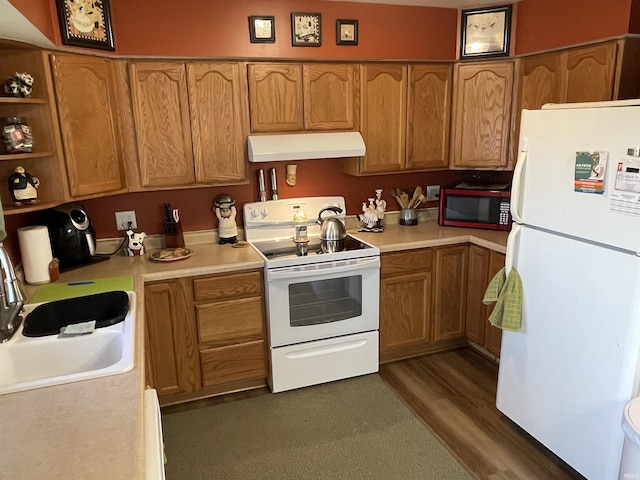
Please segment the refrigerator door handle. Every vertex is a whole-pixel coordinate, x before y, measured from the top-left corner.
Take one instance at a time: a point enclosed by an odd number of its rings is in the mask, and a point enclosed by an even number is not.
[[[512,186],[510,205],[511,215],[514,222],[518,223],[522,223],[520,212],[521,210],[521,193],[523,178],[523,171],[525,166],[527,155],[527,151],[519,151],[518,157],[513,177]]]
[[[522,228],[520,224],[514,223],[510,232],[508,236],[507,243],[505,261],[505,275],[508,275],[510,271],[513,266],[514,260],[517,253],[517,248],[519,241],[519,237],[521,228]]]

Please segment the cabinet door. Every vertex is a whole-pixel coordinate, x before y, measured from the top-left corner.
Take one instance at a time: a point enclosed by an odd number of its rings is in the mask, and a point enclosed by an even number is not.
[[[466,245],[436,248],[435,277],[434,320],[434,340],[436,341],[464,336],[465,328],[467,281],[468,248]]]
[[[144,285],[146,337],[146,364],[147,382],[157,390],[159,396],[180,393],[192,392],[198,388],[197,381],[199,377],[197,351],[196,331],[190,292],[186,278],[146,284]]]
[[[51,57],[62,139],[63,143],[70,191],[72,196],[79,196],[114,191],[125,187],[124,177],[120,155],[121,149],[118,132],[115,82],[110,59],[88,56],[56,54]]]
[[[217,184],[244,183],[248,181],[245,148],[247,130],[246,75],[244,65],[237,63],[207,63],[187,63],[187,75],[189,90],[189,105],[196,178],[198,182]]]
[[[195,182],[193,151],[191,142],[189,111],[185,68],[182,63],[154,62],[136,62],[131,64],[130,75],[141,181],[143,186],[170,186],[191,184]]]
[[[466,63],[455,65],[455,85],[453,127],[453,149],[452,168],[485,169],[506,169],[509,162],[509,136],[511,124],[511,110],[514,64],[511,60],[500,62]]]
[[[485,340],[484,345],[487,351],[498,357],[500,356],[502,332],[502,330],[493,326],[487,321],[485,323]],[[487,284],[499,270],[505,266],[505,255],[499,252],[491,251],[489,257],[489,266],[488,271]],[[487,314],[486,319],[490,315],[494,307],[490,305],[487,309]]]
[[[380,360],[384,362],[412,355],[419,351],[419,347],[429,344],[432,339],[432,279],[433,251],[429,249],[418,249],[409,251],[383,254],[381,258],[380,324]]]
[[[250,117],[251,131],[256,132],[289,131],[296,131],[303,130],[303,95],[302,64],[248,64]]]
[[[465,334],[468,339],[480,346],[484,346],[485,338],[485,328],[488,316],[486,307],[483,303],[484,294],[488,285],[489,265],[490,250],[474,245],[469,246],[468,275],[468,287],[466,301],[466,319]]]
[[[347,64],[304,64],[303,69],[304,113],[304,126],[306,130],[354,130],[354,96],[356,72],[356,66]]]
[[[615,42],[601,44],[570,49],[562,53],[562,57],[564,70],[563,75],[562,93],[564,102],[570,103],[577,102],[606,101],[613,99],[617,46]]]
[[[361,88],[361,131],[366,147],[366,154],[361,163],[361,173],[372,173],[395,172],[403,170],[405,165],[407,66],[403,65],[379,64],[372,64],[360,66]]]
[[[449,130],[451,110],[452,65],[411,65],[409,69],[407,142],[407,154],[406,169],[440,169],[448,167],[449,157]]]

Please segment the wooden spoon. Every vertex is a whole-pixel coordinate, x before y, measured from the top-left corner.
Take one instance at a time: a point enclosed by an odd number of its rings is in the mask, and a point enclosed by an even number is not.
[[[400,207],[403,208],[401,199],[400,199],[399,195],[399,191],[393,187],[392,186],[389,190],[389,194],[394,197],[397,201]]]
[[[401,192],[399,196],[400,196],[401,204],[402,208],[409,208],[409,196],[406,192],[402,191]]]
[[[416,202],[418,198],[422,193],[422,188],[419,186],[417,186],[413,193],[412,197],[409,203],[410,208],[415,208],[414,205]]]

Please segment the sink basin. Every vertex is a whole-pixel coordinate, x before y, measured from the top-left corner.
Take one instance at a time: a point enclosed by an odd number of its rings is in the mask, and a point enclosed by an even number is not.
[[[23,336],[23,324],[10,340],[0,345],[0,394],[10,393],[106,376],[126,372],[133,367],[135,307],[135,293],[128,291],[129,309],[124,320],[116,324],[95,329],[91,334],[67,337],[55,335],[32,337]],[[25,305],[24,317],[39,305]]]

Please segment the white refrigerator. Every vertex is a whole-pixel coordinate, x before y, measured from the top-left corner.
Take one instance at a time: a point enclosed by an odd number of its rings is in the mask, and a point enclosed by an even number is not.
[[[500,411],[585,477],[594,480],[617,479],[624,437],[622,429],[623,406],[638,393],[638,367],[640,348],[640,135],[640,100],[584,104],[547,105],[540,110],[522,112],[520,151],[513,181],[511,207],[514,224],[507,243],[506,269],[515,268],[522,279],[523,291],[522,325],[519,332],[503,331],[496,405]]]

